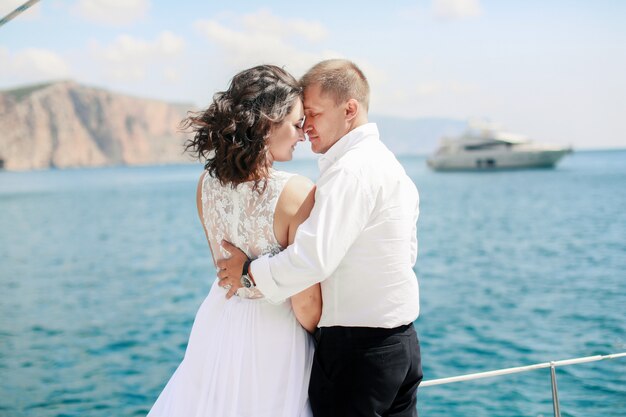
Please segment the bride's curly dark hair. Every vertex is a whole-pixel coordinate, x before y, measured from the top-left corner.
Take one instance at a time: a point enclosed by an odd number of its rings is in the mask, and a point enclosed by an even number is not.
[[[180,123],[184,131],[191,132],[195,135],[185,143],[185,149],[201,160],[206,160],[205,169],[224,185],[230,184],[233,188],[242,182],[253,181],[256,190],[262,184],[264,189],[269,172],[270,164],[267,157],[267,139],[275,125],[281,123],[293,108],[297,100],[301,100],[302,90],[295,78],[283,69],[273,65],[261,65],[243,71],[234,76],[227,90],[214,95],[212,104],[206,110],[198,112],[190,112],[188,117]]]

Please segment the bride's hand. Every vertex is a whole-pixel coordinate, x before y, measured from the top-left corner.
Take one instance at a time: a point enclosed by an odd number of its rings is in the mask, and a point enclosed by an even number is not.
[[[225,297],[228,299],[235,295],[238,289],[242,288],[241,279],[244,264],[248,257],[242,250],[226,241],[222,241],[221,245],[225,250],[231,254],[231,258],[225,258],[217,260],[217,268],[218,266],[217,276],[219,280],[218,286],[229,289]]]

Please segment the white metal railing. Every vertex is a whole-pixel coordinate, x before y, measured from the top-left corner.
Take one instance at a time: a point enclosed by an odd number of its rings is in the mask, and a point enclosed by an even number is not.
[[[550,368],[552,388],[553,408],[555,417],[561,417],[558,396],[558,392],[556,378],[556,367],[565,366],[617,358],[626,357],[626,352],[605,355],[598,355],[565,360],[545,362],[526,366],[515,367],[496,370],[444,378],[424,381],[420,383],[420,387],[424,387],[461,382],[523,372],[546,368]]]
[[[30,0],[25,3],[17,8],[12,12],[5,16],[4,18],[0,19],[0,26],[4,25],[5,24],[12,19],[32,6],[38,2],[40,0]]]

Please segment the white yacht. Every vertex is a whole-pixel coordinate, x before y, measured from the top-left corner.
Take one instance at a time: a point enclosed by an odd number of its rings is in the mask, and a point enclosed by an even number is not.
[[[563,156],[572,151],[571,147],[536,143],[521,135],[504,132],[491,125],[470,125],[469,129],[459,137],[443,137],[437,151],[427,159],[428,165],[435,170],[480,170],[503,169],[532,168],[552,168]]]

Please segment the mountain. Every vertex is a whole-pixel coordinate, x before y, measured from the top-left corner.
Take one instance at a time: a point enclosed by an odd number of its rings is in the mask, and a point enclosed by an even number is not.
[[[377,115],[371,115],[369,119],[373,122],[376,122],[381,136],[381,140],[397,155],[412,155],[419,154],[423,155],[432,153],[437,147],[439,140],[442,136],[451,136],[460,134],[466,129],[467,125],[466,121],[446,118],[423,118],[407,119]]]
[[[183,136],[177,129],[187,111],[195,107],[191,104],[174,104],[156,100],[138,98],[82,85],[72,81],[62,81],[30,86],[0,92],[0,169],[20,170],[115,165],[134,165],[191,162],[192,158],[182,152]],[[395,154],[431,154],[442,135],[460,133],[467,124],[460,120],[440,118],[428,118],[406,119],[371,114],[370,120],[378,124],[382,139]],[[294,158],[306,158],[314,156],[307,145],[302,144],[296,151]]]
[[[61,81],[0,92],[0,167],[11,170],[19,170],[114,165],[128,165],[187,162],[191,159],[182,153],[183,135],[177,131],[178,125],[192,105],[173,104],[155,100],[143,99],[115,93],[106,90],[84,86],[71,81]]]

